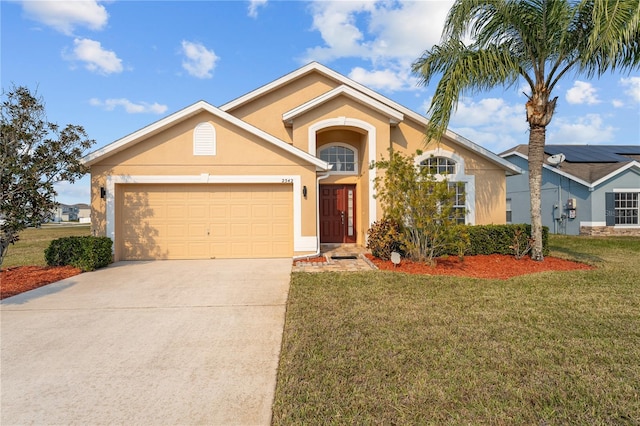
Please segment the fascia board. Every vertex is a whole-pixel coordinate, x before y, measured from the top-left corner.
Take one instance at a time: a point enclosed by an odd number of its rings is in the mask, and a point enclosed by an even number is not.
[[[282,118],[285,123],[290,123],[299,116],[339,96],[344,95],[388,117],[392,123],[396,124],[400,122],[404,119],[404,115],[396,110],[349,87],[345,85],[342,85],[313,99],[289,111],[284,113]]]
[[[609,174],[599,179],[592,184],[593,188],[623,172],[631,168],[636,168],[640,173],[640,162],[634,160],[626,164],[620,168]]]
[[[329,170],[331,166],[327,163],[314,156],[307,153],[257,128],[246,122],[223,111],[204,101],[200,101],[125,137],[89,154],[82,159],[83,163],[88,166],[102,159],[112,155],[130,146],[134,145],[141,139],[158,132],[167,127],[193,115],[202,111],[206,111],[243,129],[311,164],[321,171]]]
[[[316,62],[312,62],[267,84],[262,86],[219,107],[223,111],[228,111],[253,99],[271,91],[300,77],[317,68],[316,65],[320,65]]]

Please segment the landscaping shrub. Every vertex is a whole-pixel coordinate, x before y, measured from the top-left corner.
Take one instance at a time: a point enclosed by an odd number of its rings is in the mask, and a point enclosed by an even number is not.
[[[389,219],[383,219],[374,223],[368,232],[367,248],[371,250],[372,255],[383,260],[389,260],[392,252],[396,251],[404,256],[405,252],[405,246],[402,241],[403,237],[400,227],[397,223]]]
[[[45,260],[49,266],[61,266],[70,265],[81,269],[84,271],[91,271],[106,266],[112,262],[112,242],[110,238],[106,237],[80,236],[73,236],[53,240],[45,251]]]
[[[464,209],[455,206],[460,203],[464,204],[464,200],[456,199],[456,184],[448,182],[446,178],[437,177],[431,167],[416,167],[414,156],[406,155],[389,149],[389,159],[375,162],[375,167],[384,171],[384,175],[376,176],[375,181],[376,197],[380,200],[386,217],[401,225],[402,241],[405,248],[406,256],[415,261],[430,263],[434,263],[434,259],[453,250],[462,258],[465,250],[465,240],[454,225],[465,215]]]
[[[515,242],[518,241],[521,247],[526,246],[527,240],[531,234],[531,226],[528,224],[511,224],[507,225],[476,225],[467,227],[470,239],[470,244],[466,253],[470,255],[486,254],[484,255],[495,254],[516,255],[514,248]],[[549,255],[548,236],[549,231],[548,227],[543,227],[543,255]]]

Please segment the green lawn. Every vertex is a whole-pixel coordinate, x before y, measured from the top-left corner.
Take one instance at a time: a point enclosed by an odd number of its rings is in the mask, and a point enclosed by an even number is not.
[[[44,225],[40,228],[29,228],[19,233],[20,240],[9,247],[6,257],[2,265],[2,268],[31,265],[46,266],[46,262],[44,258],[44,251],[54,239],[70,236],[81,236],[90,235],[90,225]]]
[[[640,257],[640,238],[587,238],[550,236],[552,255],[584,261],[599,266],[593,271],[542,273],[504,281],[403,275],[394,272],[293,274],[273,412],[273,424],[474,424],[508,425],[605,424],[640,425],[640,286],[636,268]]]

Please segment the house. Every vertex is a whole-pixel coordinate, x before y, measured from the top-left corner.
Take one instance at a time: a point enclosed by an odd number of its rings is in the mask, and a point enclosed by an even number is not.
[[[63,204],[59,204],[51,210],[51,217],[54,222],[63,222],[74,221],[78,220],[78,210],[76,206],[72,205]]]
[[[575,235],[640,235],[639,210],[640,188],[640,145],[546,145],[545,150],[546,158],[543,166],[541,198],[543,226],[548,226],[552,233]],[[528,175],[528,145],[519,145],[499,155],[525,170],[524,174],[507,176],[507,219],[514,223],[530,223]]]
[[[115,260],[269,257],[300,257],[319,253],[321,243],[348,243],[365,245],[367,229],[384,214],[374,195],[374,179],[378,171],[370,166],[374,161],[388,157],[389,148],[414,155],[417,149],[425,150],[415,161],[450,172],[448,178],[459,182],[466,214],[465,222],[471,224],[505,223],[506,175],[518,174],[521,169],[497,155],[454,133],[448,131],[439,143],[425,145],[424,132],[427,122],[423,116],[320,64],[313,62],[219,107],[199,101],[87,155],[83,160],[91,172],[92,229],[95,235],[105,235],[113,239]]]

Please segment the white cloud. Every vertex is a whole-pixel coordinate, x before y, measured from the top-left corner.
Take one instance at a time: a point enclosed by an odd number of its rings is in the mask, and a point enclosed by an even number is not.
[[[518,144],[528,143],[528,126],[525,112],[524,103],[510,104],[502,98],[486,98],[475,100],[468,98],[461,98],[450,122],[450,127],[453,131],[494,152],[499,153]],[[425,103],[425,110],[430,106]]]
[[[624,102],[620,100],[616,99],[615,99],[611,101],[612,105],[616,108],[620,108],[624,106]]]
[[[353,68],[348,77],[375,90],[379,90],[396,91],[403,90],[409,87],[415,87],[417,84],[417,79],[410,74],[408,66],[404,68],[398,69],[386,68],[388,69],[370,71],[360,67]]]
[[[107,99],[103,101],[97,98],[93,98],[89,100],[90,105],[100,107],[108,111],[112,111],[117,107],[122,107],[128,113],[133,114],[144,113],[161,114],[165,113],[168,107],[164,105],[156,103],[139,102],[135,103],[125,98]]]
[[[71,35],[75,27],[86,27],[92,30],[101,30],[106,26],[108,19],[108,14],[106,10],[98,1],[92,0],[75,1],[43,0],[36,1],[28,0],[22,2],[23,9],[28,17],[53,28],[67,35]]]
[[[371,69],[365,70],[362,66],[351,71],[352,78],[381,90],[417,89],[415,78],[409,77],[410,64],[421,55],[423,51],[439,42],[445,19],[453,0],[435,1],[338,1],[327,1],[317,0],[311,3],[310,9],[313,19],[312,29],[319,32],[324,42],[323,46],[316,46],[308,49],[301,62],[317,61],[326,63],[339,58],[359,58],[371,63]]]
[[[571,104],[583,104],[592,105],[600,103],[596,93],[597,91],[590,83],[581,81],[575,81],[573,87],[566,91],[566,100]]]
[[[611,142],[614,140],[614,134],[616,129],[612,126],[606,125],[599,114],[588,114],[571,121],[565,118],[554,121],[547,127],[548,132],[547,143],[560,144],[593,144]]]
[[[63,55],[69,60],[75,60],[84,62],[85,66],[88,70],[102,74],[120,73],[123,69],[122,62],[113,51],[103,49],[100,42],[88,39],[80,39],[76,38],[74,41],[74,48],[71,55]]]
[[[211,78],[213,69],[214,69],[218,59],[213,50],[208,50],[203,44],[187,41],[182,41],[182,53],[185,57],[182,63],[183,68],[191,75],[198,78]]]
[[[258,8],[263,7],[267,4],[268,0],[250,0],[249,3],[250,3],[248,9],[248,15],[253,18],[257,18],[258,14]]]
[[[635,77],[623,78],[620,79],[620,84],[626,89],[624,93],[628,95],[636,102],[640,102],[640,77],[634,76]]]
[[[439,41],[446,16],[453,2],[449,0],[437,1],[329,1],[317,0],[310,5],[313,21],[312,29],[320,32],[325,45],[308,49],[304,61],[317,60],[322,62],[345,57],[357,57],[370,60],[374,63],[382,61],[396,60],[413,61],[424,51]]]

